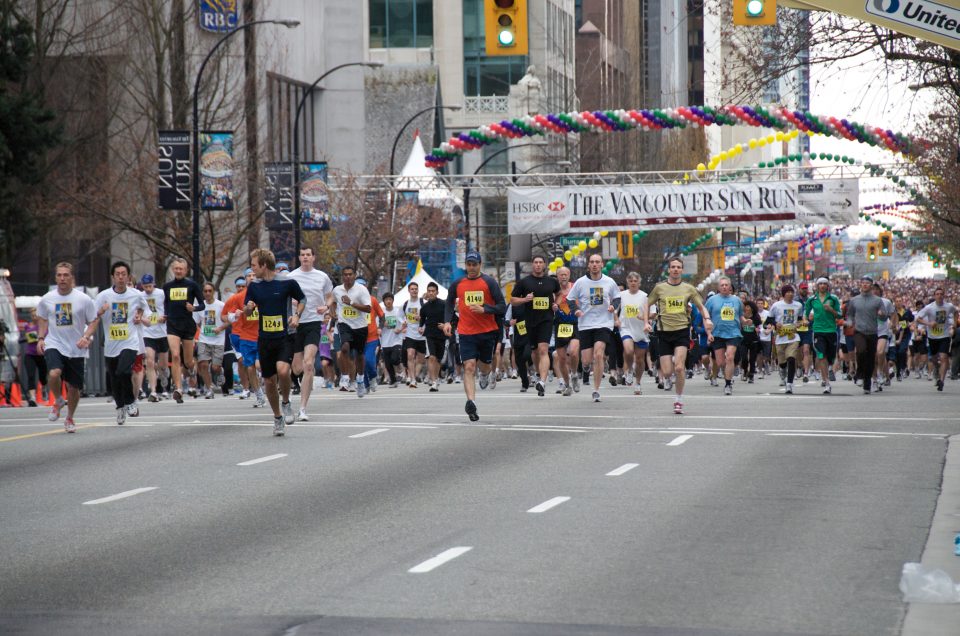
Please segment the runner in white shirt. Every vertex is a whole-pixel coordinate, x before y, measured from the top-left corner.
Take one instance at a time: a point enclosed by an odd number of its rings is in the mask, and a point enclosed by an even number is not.
[[[775,325],[776,335],[775,342],[778,362],[781,369],[785,371],[785,394],[792,394],[794,389],[793,385],[800,353],[800,338],[797,332],[797,327],[802,324],[806,324],[803,314],[803,306],[798,302],[794,300],[794,287],[788,284],[783,286],[781,290],[781,299],[774,303],[770,310],[770,315]]]
[[[307,406],[311,396],[315,372],[315,361],[320,345],[322,326],[328,311],[335,304],[332,281],[326,273],[313,267],[316,258],[312,246],[301,247],[299,255],[301,266],[289,273],[289,277],[296,280],[305,296],[306,308],[297,326],[294,342],[292,371],[294,375],[303,375],[300,379],[300,405],[297,421],[308,421]]]
[[[37,306],[38,328],[37,353],[43,355],[48,371],[48,389],[56,399],[47,418],[52,422],[58,420],[64,404],[62,397],[62,382],[67,382],[67,416],[63,424],[67,434],[76,432],[74,418],[84,380],[85,361],[89,356],[90,335],[95,331],[96,310],[92,299],[82,291],[74,289],[73,264],[61,262],[55,266],[55,277],[57,288],[43,296]]]
[[[405,302],[401,308],[405,315],[404,337],[402,347],[406,354],[407,384],[412,388],[417,388],[417,380],[420,369],[424,363],[426,352],[426,338],[419,330],[420,312],[422,302],[419,296],[419,284],[411,281],[408,286],[409,300]]]
[[[394,305],[394,295],[388,292],[383,295],[383,308],[384,314],[381,332],[381,353],[383,364],[389,376],[389,388],[396,388],[398,383],[397,376],[397,369],[402,367],[403,353],[403,343],[406,318],[403,309]]]
[[[619,308],[616,323],[619,328],[624,348],[624,357],[627,374],[626,379],[628,385],[635,382],[634,395],[642,395],[641,382],[645,367],[646,351],[649,344],[648,326],[649,320],[648,295],[643,291],[639,289],[640,277],[637,272],[630,272],[626,278],[627,290],[621,292]]]
[[[594,388],[592,398],[594,402],[601,402],[599,388],[604,372],[605,351],[607,346],[611,341],[614,324],[614,314],[619,303],[620,289],[613,279],[601,273],[604,259],[598,254],[594,254],[589,257],[587,274],[576,281],[567,296],[567,300],[578,319],[578,329],[580,342],[584,384],[588,383],[588,375],[593,362]]]
[[[199,312],[194,312],[194,320],[200,328],[200,337],[198,343],[198,370],[206,388],[204,399],[214,399],[214,385],[218,383],[222,372],[222,363],[225,345],[225,337],[223,333],[229,327],[229,323],[224,321],[221,316],[224,302],[216,298],[216,290],[210,282],[203,284],[204,310]]]
[[[339,358],[341,372],[346,372],[352,382],[359,376],[356,386],[357,396],[361,399],[366,393],[366,387],[363,381],[364,355],[368,331],[368,315],[371,310],[371,297],[365,286],[355,283],[356,273],[353,267],[347,266],[341,269],[342,284],[333,289],[333,294],[336,300],[338,325],[341,346]],[[351,352],[355,353],[356,358],[352,359]]]
[[[116,421],[118,425],[124,424],[128,414],[128,408],[134,401],[132,382],[133,367],[140,348],[139,336],[136,327],[142,320],[149,321],[149,308],[143,295],[133,287],[128,287],[130,275],[129,266],[121,260],[112,264],[111,273],[113,286],[100,292],[94,301],[97,312],[95,323],[102,322],[106,371],[109,378],[116,409]]]
[[[162,289],[156,287],[154,276],[147,274],[141,278],[143,294],[151,313],[148,324],[143,325],[143,334],[145,354],[144,363],[148,386],[147,393],[147,399],[151,402],[160,402],[160,397],[157,393],[157,379],[159,374],[161,386],[166,387],[168,382],[170,372],[168,364],[169,345],[165,326],[166,318],[164,310],[165,295]]]
[[[943,287],[937,287],[934,292],[934,301],[921,309],[916,316],[916,322],[926,327],[931,360],[937,359],[939,366],[939,375],[936,386],[938,391],[943,391],[946,374],[949,363],[951,341],[955,328],[958,309],[954,304],[944,301],[944,291]]]
[[[772,359],[772,336],[773,326],[766,323],[771,313],[766,309],[762,309],[759,314],[761,322],[761,327],[759,330],[759,337],[761,348],[758,359],[759,379],[764,379],[767,372],[769,363]]]

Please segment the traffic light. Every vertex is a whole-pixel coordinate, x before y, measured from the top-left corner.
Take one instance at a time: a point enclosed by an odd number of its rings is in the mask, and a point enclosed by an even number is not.
[[[769,26],[776,25],[776,0],[733,0],[733,21],[734,25],[743,26]]]
[[[618,256],[621,260],[626,259],[632,259],[634,256],[634,247],[633,236],[631,232],[617,231],[617,238]]]
[[[485,12],[485,54],[491,56],[528,55],[528,33],[527,0],[484,0]]]
[[[713,253],[713,265],[714,269],[725,269],[725,252],[723,248],[714,248]]]
[[[795,261],[799,260],[799,247],[798,243],[794,241],[790,241],[788,244],[788,253],[787,257],[789,261]]]
[[[879,252],[881,256],[890,256],[893,252],[893,237],[891,232],[886,231],[879,234]]]
[[[879,245],[875,242],[869,242],[867,245],[867,261],[876,261],[878,257]]]
[[[827,238],[825,238],[823,242],[823,251],[826,255],[826,253],[830,253],[832,250],[832,244],[831,239]]]

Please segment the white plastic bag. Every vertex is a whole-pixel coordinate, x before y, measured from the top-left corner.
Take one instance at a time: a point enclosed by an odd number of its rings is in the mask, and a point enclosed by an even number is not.
[[[947,603],[960,603],[960,584],[955,584],[947,573],[940,569],[928,570],[918,563],[905,563],[903,567],[900,588],[906,602]]]

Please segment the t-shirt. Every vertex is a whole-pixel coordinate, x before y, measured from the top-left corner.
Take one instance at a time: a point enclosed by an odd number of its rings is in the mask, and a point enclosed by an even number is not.
[[[884,306],[883,310],[887,317],[877,319],[878,325],[878,336],[882,336],[893,337],[890,320],[895,317],[895,304],[887,298],[881,297]]]
[[[828,292],[822,301],[818,293],[807,299],[804,308],[804,315],[809,316],[810,311],[814,311],[813,328],[814,333],[835,333],[837,330],[837,319],[842,316],[840,302],[838,297]],[[828,306],[832,307],[837,314],[832,314],[824,308]]]
[[[614,326],[614,315],[607,309],[612,305],[614,300],[620,297],[620,292],[619,288],[613,279],[601,273],[599,279],[594,280],[587,275],[577,279],[566,298],[577,303],[577,308],[583,312],[578,321],[578,329],[585,330],[600,328],[607,328],[612,330]]]
[[[366,305],[371,305],[371,297],[366,287],[356,283],[347,291],[343,285],[337,286],[333,291],[337,305],[337,319],[340,324],[344,324],[353,329],[367,329],[368,312],[363,312],[341,301],[344,295],[348,296],[353,304]]]
[[[952,329],[955,323],[957,308],[951,303],[945,302],[941,305],[938,305],[934,302],[927,305],[917,313],[917,318],[929,321],[933,321],[934,325],[928,325],[926,329],[928,338],[932,340],[937,340],[950,337]]]
[[[98,312],[106,305],[106,310],[101,316],[101,325],[103,330],[104,344],[104,355],[111,358],[119,356],[123,350],[131,350],[137,352],[141,350],[140,336],[135,324],[134,319],[138,310],[142,310],[145,317],[148,317],[149,308],[142,293],[134,288],[128,287],[120,294],[111,287],[100,292],[94,301],[94,305]]]
[[[665,332],[686,330],[691,327],[691,321],[688,305],[702,303],[702,297],[695,287],[685,282],[681,282],[675,285],[667,281],[660,281],[649,294],[648,303],[657,305],[657,311],[659,330]]]
[[[371,296],[371,312],[367,313],[368,330],[367,343],[379,340],[380,337],[378,331],[378,320],[384,316],[383,310],[377,299]]]
[[[168,321],[176,322],[193,321],[192,311],[186,309],[187,302],[193,305],[193,311],[201,311],[205,307],[202,298],[202,291],[199,285],[191,279],[186,277],[181,279],[170,281],[164,284],[162,289],[165,296],[165,310]]]
[[[419,333],[420,319],[420,310],[422,306],[422,299],[418,299],[406,301],[402,309],[405,313],[406,326],[405,337],[412,340],[421,341],[425,341],[425,336]]]
[[[909,344],[912,338],[912,333],[909,327],[915,318],[912,312],[909,309],[905,308],[896,313],[894,319],[897,324],[897,330],[901,340],[904,344]]]
[[[304,300],[304,294],[295,280],[287,278],[282,280],[274,278],[273,280],[264,280],[251,283],[247,288],[244,303],[252,301],[256,304],[259,314],[259,340],[272,340],[281,339],[287,337],[288,323],[287,311],[289,298],[299,301]]]
[[[798,301],[794,301],[787,303],[783,300],[779,300],[770,307],[770,314],[775,322],[776,344],[778,345],[799,342],[799,337],[796,327],[802,316],[803,307]]]
[[[396,330],[401,330],[405,321],[405,317],[401,307],[394,306],[392,309],[388,310],[384,307],[383,312],[383,323],[381,335],[381,347],[388,348],[402,345],[403,333]]]
[[[463,277],[454,282],[448,291],[445,310],[445,322],[452,322],[456,307],[459,314],[459,321],[457,325],[457,333],[461,335],[471,335],[498,331],[497,317],[505,314],[507,309],[506,302],[499,285],[493,278],[484,273],[476,278]],[[484,309],[484,313],[476,313],[468,307],[472,305],[481,305]]]
[[[142,292],[150,312],[149,323],[142,326],[142,337],[154,339],[166,338],[166,327],[160,319],[165,315],[165,299],[163,290],[160,288],[154,288],[153,292],[149,294]]]
[[[648,341],[648,335],[645,330],[645,324],[643,316],[648,304],[648,295],[640,289],[635,293],[625,289],[620,296],[621,301],[618,314],[620,321],[620,330],[621,336],[629,336],[635,341]]]
[[[423,303],[420,310],[420,326],[424,327],[424,336],[428,338],[439,338],[444,336],[440,326],[445,322],[445,302],[437,298]]]
[[[244,307],[246,296],[245,291],[235,293],[227,300],[220,312],[221,318],[231,324],[231,332],[239,337],[239,339],[247,341],[257,341],[259,333],[259,309],[255,308],[249,317],[245,316],[244,311]],[[232,313],[236,319],[233,323],[230,320]]]
[[[530,292],[534,294],[533,301],[525,304],[527,326],[534,326],[544,322],[553,322],[554,312],[552,307],[554,300],[554,296],[560,292],[560,286],[556,278],[546,275],[539,277],[528,275],[520,280],[514,287],[512,294],[512,298],[525,298]]]
[[[326,306],[326,298],[333,290],[333,285],[329,276],[323,271],[314,268],[308,271],[298,268],[289,273],[288,278],[296,280],[305,296],[305,303],[306,307],[298,323],[303,324],[314,322],[324,321],[324,316],[317,313],[317,307]]]
[[[743,307],[742,302],[738,296],[730,295],[715,294],[706,300],[705,306],[714,324],[712,333],[715,338],[729,339],[742,337],[741,322]]]
[[[42,297],[37,307],[37,315],[48,322],[48,328],[45,338],[45,348],[58,351],[62,356],[69,358],[89,358],[89,350],[77,348],[77,343],[83,335],[87,325],[97,319],[97,311],[93,301],[87,294],[75,289],[63,296],[55,289]]]
[[[800,303],[803,308],[804,306],[804,320],[806,320],[808,313],[806,309],[807,303],[810,299],[810,296],[802,296],[798,293],[794,300]],[[798,333],[804,333],[810,331],[810,326],[808,322],[803,323],[805,324],[798,324],[796,329]]]
[[[199,341],[204,344],[217,346],[223,344],[223,330],[215,331],[220,327],[226,323],[223,319],[221,313],[225,305],[223,301],[219,300],[215,300],[214,302],[206,305],[203,311],[194,312],[194,319],[200,328],[200,334]]]
[[[763,342],[769,342],[772,337],[771,332],[769,332],[764,328],[759,329],[759,339]],[[770,312],[765,309],[760,311],[759,318],[760,316],[761,325],[766,325],[766,322],[770,315]]]

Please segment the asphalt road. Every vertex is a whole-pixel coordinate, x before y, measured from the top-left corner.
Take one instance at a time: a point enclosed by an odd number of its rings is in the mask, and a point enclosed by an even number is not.
[[[322,390],[311,403],[312,422],[292,425],[283,439],[271,436],[271,415],[235,398],[142,405],[142,416],[116,427],[111,404],[93,398],[82,401],[74,436],[47,422],[42,408],[0,411],[0,632],[22,634],[644,634],[688,636],[781,634],[900,635],[907,608],[897,587],[903,562],[921,561],[941,487],[949,436],[960,434],[960,383],[938,394],[928,381],[909,380],[866,398],[851,383],[838,383],[833,396],[821,396],[815,385],[797,385],[797,395],[783,396],[773,380],[738,385],[730,398],[695,377],[687,391],[685,416],[671,414],[672,397],[645,380],[645,396],[605,386],[602,404],[591,404],[588,393],[538,398],[511,380],[479,395],[480,422],[468,423],[459,385],[444,385],[440,393],[385,388],[365,398]]]

